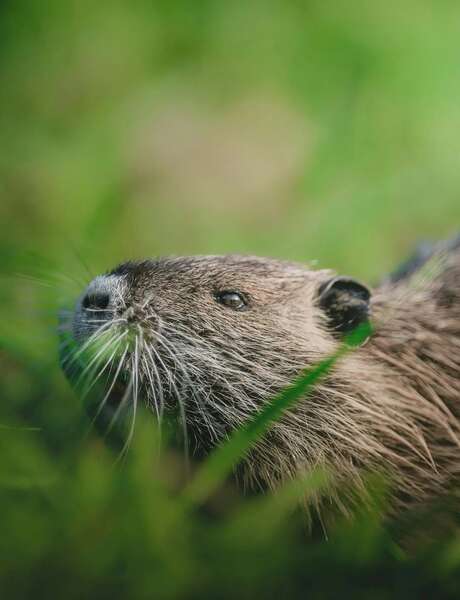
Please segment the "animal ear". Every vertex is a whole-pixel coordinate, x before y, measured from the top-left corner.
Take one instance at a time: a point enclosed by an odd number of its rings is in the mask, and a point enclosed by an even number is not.
[[[346,333],[351,331],[361,324],[368,321],[370,313],[370,303],[371,293],[368,287],[357,281],[351,278],[345,277],[335,277],[322,284],[319,290],[319,301],[320,307],[326,312],[330,326],[335,331],[341,333]]]

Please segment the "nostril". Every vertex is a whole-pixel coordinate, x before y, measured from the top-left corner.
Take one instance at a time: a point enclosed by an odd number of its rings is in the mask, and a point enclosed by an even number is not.
[[[104,292],[90,292],[83,297],[82,304],[83,308],[88,309],[99,310],[103,310],[107,308],[110,302],[110,297],[108,293]]]

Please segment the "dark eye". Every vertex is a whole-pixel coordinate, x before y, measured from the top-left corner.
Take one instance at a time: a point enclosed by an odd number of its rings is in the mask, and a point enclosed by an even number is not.
[[[235,310],[242,310],[247,307],[247,303],[243,295],[237,292],[233,291],[222,291],[217,293],[215,297],[218,302],[223,305],[227,307],[231,308]]]

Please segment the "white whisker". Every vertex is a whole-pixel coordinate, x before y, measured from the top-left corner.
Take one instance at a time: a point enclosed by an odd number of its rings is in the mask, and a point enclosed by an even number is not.
[[[107,368],[112,365],[112,362],[119,349],[120,343],[125,336],[129,332],[125,331],[117,338],[112,343],[115,344],[115,348],[111,355],[107,360],[104,366],[95,378],[82,396],[83,400],[85,398],[97,382],[101,377]]]
[[[114,375],[111,383],[103,399],[100,404],[97,412],[95,416],[92,421],[92,425],[96,421],[98,417],[101,413],[104,408],[107,401],[117,381],[122,368],[129,348],[129,344],[126,344],[124,351],[119,361],[118,366]]]
[[[132,384],[131,389],[132,389],[133,411],[130,428],[126,441],[120,453],[119,459],[125,455],[129,448],[133,438],[136,420],[139,388],[139,339],[136,334],[134,353],[132,363],[132,376],[131,380]]]
[[[94,364],[97,362],[100,357],[107,349],[109,347],[115,343],[115,338],[110,338],[102,347],[88,363],[83,370],[76,381],[75,385],[78,386]],[[98,366],[96,363],[96,368]]]

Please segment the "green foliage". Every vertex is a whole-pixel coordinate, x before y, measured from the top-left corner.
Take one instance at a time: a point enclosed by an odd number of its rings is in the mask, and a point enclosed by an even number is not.
[[[364,509],[354,521],[340,522],[329,540],[309,540],[303,519],[294,511],[300,495],[314,493],[324,485],[324,478],[315,474],[287,486],[274,496],[234,501],[228,507],[228,493],[207,510],[191,510],[166,476],[164,460],[151,460],[156,454],[155,430],[148,418],[139,424],[134,445],[124,466],[115,467],[113,454],[95,438],[89,439],[75,460],[61,455],[59,461],[45,449],[39,433],[18,430],[1,433],[1,493],[2,535],[0,539],[0,581],[3,596],[11,598],[51,597],[82,598],[126,598],[277,597],[281,594],[291,597],[334,598],[341,595],[363,598],[386,597],[456,597],[460,564],[457,540],[447,538],[414,556],[405,555],[390,539],[376,512]]]
[[[235,597],[382,598],[459,597],[460,541],[454,530],[406,553],[396,543],[397,536],[381,523],[378,510],[362,509],[354,520],[338,522],[327,534],[309,534],[305,519],[294,510],[299,497],[313,495],[327,483],[322,472],[292,483],[275,496],[242,499],[229,483],[221,484],[236,457],[267,427],[274,410],[295,399],[288,391],[199,470],[191,488],[182,489],[177,456],[166,448],[158,460],[158,435],[148,414],[139,419],[133,444],[123,464],[116,463],[117,454],[100,439],[58,368],[57,312],[62,305],[70,306],[91,276],[127,258],[160,254],[244,252],[319,261],[319,265],[374,280],[397,263],[418,239],[447,237],[459,224],[460,86],[460,6],[447,0],[368,2],[361,0],[220,2],[182,0],[73,2],[57,0],[4,0],[0,5],[0,183],[1,262],[0,309],[0,597],[5,598],[220,598]],[[203,499],[218,488],[200,507],[191,507],[186,498]],[[429,520],[414,523],[418,534]],[[376,490],[376,506],[383,501]]]

